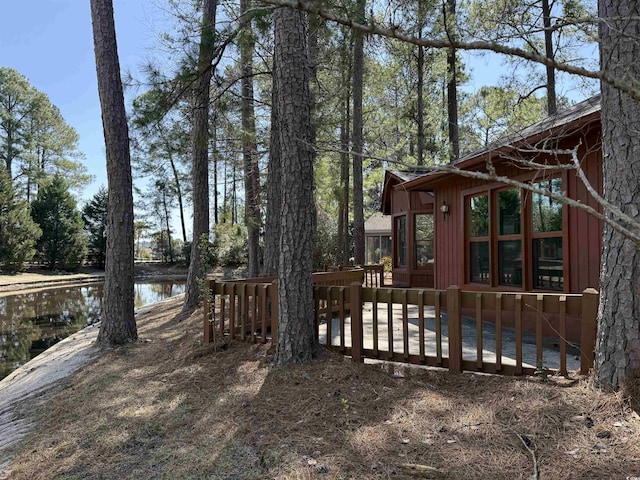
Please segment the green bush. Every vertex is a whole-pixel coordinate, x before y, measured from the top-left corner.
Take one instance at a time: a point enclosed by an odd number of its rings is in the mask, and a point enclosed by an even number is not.
[[[381,263],[383,264],[385,273],[391,273],[392,271],[392,261],[391,257],[387,256],[385,256],[381,258]]]
[[[247,254],[248,250],[247,237],[247,230],[245,226],[225,222],[215,226],[214,231],[214,239],[213,243],[215,255],[215,263],[224,266],[246,264],[248,260]]]

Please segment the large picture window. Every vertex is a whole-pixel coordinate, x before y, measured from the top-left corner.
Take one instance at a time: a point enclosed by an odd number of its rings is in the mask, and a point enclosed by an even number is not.
[[[467,282],[485,284],[493,286],[521,287],[563,291],[564,283],[563,238],[562,234],[563,218],[563,208],[561,203],[546,196],[514,188],[497,187],[465,197],[465,210],[466,250],[467,260],[465,277]],[[533,184],[536,188],[558,194],[562,193],[562,179],[558,177],[539,181]]]
[[[407,225],[406,216],[402,216],[395,219],[395,237],[397,240],[395,266],[400,267],[407,267]]]
[[[414,218],[415,220],[415,268],[425,267],[434,262],[434,223],[432,214],[416,214]]]

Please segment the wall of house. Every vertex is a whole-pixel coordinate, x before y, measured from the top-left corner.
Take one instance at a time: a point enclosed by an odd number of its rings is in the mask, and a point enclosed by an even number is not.
[[[469,191],[495,182],[467,178],[460,176],[450,176],[432,186],[435,197],[435,288],[444,289],[452,285],[458,285],[464,288],[490,288],[483,285],[469,284],[465,285],[465,253],[464,194]],[[602,225],[599,220],[583,211],[571,207],[565,208],[564,221],[564,230],[565,260],[568,264],[568,281],[565,291],[577,293],[589,287],[598,288],[600,263]],[[583,169],[591,184],[600,192],[602,183],[602,158],[599,146],[600,131],[598,126],[584,133],[578,158],[584,158]],[[566,190],[569,196],[595,208],[599,208],[580,179],[572,171],[563,175]],[[497,173],[512,178],[523,178],[523,170],[514,166],[498,167]],[[567,147],[576,145],[580,137],[567,138],[561,147]],[[440,207],[444,201],[449,205],[449,214],[440,214]]]
[[[602,222],[598,219],[584,211],[576,208],[569,208],[568,219],[568,242],[570,265],[570,292],[580,292],[587,288],[599,288],[600,262],[602,243]],[[602,195],[603,175],[602,153],[599,147],[600,130],[598,129],[597,134],[586,136],[591,142],[586,142],[580,150],[580,154],[586,156],[587,161],[583,163],[583,169],[590,183],[598,193]],[[602,208],[593,198],[581,180],[575,175],[568,175],[568,195],[602,212]]]

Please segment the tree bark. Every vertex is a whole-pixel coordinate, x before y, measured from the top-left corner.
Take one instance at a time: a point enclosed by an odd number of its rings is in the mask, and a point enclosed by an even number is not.
[[[91,10],[98,89],[101,106],[104,136],[105,140],[108,188],[107,238],[105,272],[104,305],[103,316],[97,341],[100,346],[120,345],[137,340],[137,331],[134,313],[134,295],[133,202],[129,139],[118,56],[113,11],[112,0],[91,0]]]
[[[459,137],[458,114],[457,87],[457,73],[456,48],[449,48],[447,51],[447,99],[448,121],[449,153],[449,158],[452,163],[459,158]],[[450,39],[455,40],[456,36],[455,28],[456,0],[447,0],[445,7],[445,28]]]
[[[279,211],[270,210],[269,215],[279,215],[281,221],[279,241],[278,281],[279,295],[279,327],[276,357],[276,364],[306,363],[317,356],[318,346],[315,336],[313,318],[313,293],[311,277],[312,270],[314,207],[313,151],[310,141],[312,135],[311,104],[309,85],[310,72],[307,55],[304,13],[290,8],[277,8],[274,13],[274,80],[277,87],[274,106],[277,112],[276,129],[278,133],[281,163],[281,201]]]
[[[363,172],[363,106],[364,60],[364,36],[362,31],[354,30],[353,87],[353,130],[352,134],[353,142],[353,185],[354,193],[353,197],[354,219],[355,263],[364,266],[365,260],[364,209]],[[366,9],[366,0],[357,0],[356,22],[363,23]]]
[[[183,312],[191,312],[196,308],[201,296],[201,282],[205,274],[200,245],[204,241],[208,243],[209,235],[209,202],[208,169],[209,113],[210,84],[212,73],[212,63],[215,52],[215,25],[217,0],[204,0],[203,7],[202,28],[199,51],[197,75],[195,83],[192,128],[192,171],[193,193],[193,231],[190,261]]]
[[[424,102],[423,98],[424,94],[424,47],[418,45],[417,66],[417,165],[424,165],[424,145],[425,141],[424,126]],[[424,6],[424,0],[418,0],[418,37],[422,39],[424,24],[425,9]]]
[[[218,161],[217,138],[217,116],[214,111],[211,129],[212,159],[213,169],[213,184],[214,182],[213,190],[214,204],[213,208],[214,216],[214,225],[218,225],[219,221],[218,188]]]
[[[256,129],[254,109],[253,66],[253,56],[254,42],[250,14],[251,0],[240,0],[240,6],[241,12],[240,25],[242,32],[240,39],[240,56],[242,83],[242,101],[243,155],[245,198],[245,222],[248,234],[248,277],[256,277],[260,271],[259,258],[259,241],[260,219],[259,190],[259,176],[256,149]]]
[[[601,385],[619,388],[630,375],[639,373],[640,365],[640,252],[637,245],[605,224],[603,231],[603,248],[601,264],[600,285],[601,289],[595,362],[596,376]],[[605,83],[601,83],[602,99],[601,119],[603,132],[603,179],[605,199],[636,220],[640,221],[640,137],[637,133],[640,129],[640,103]],[[599,6],[600,24],[600,48],[601,68],[608,73],[629,82],[635,81],[640,75],[640,68],[637,60],[640,56],[640,45],[637,41],[640,31],[640,7],[635,0],[600,0]]]
[[[554,54],[552,33],[551,26],[551,14],[549,0],[542,0],[543,22],[544,27],[545,49],[545,56],[550,59],[554,60]],[[547,111],[548,115],[555,115],[557,112],[556,89],[555,70],[552,66],[547,66],[546,69],[547,105]]]
[[[265,230],[265,245],[263,271],[266,276],[278,276],[279,250],[279,244],[281,225],[282,220],[280,215],[282,192],[281,166],[280,127],[278,96],[279,84],[276,75],[276,57],[274,55],[272,73],[272,92],[270,144],[266,189],[267,201],[267,210]]]
[[[187,241],[185,222],[183,201],[183,197],[180,178],[173,156],[171,149],[171,145],[167,143],[167,148],[169,152],[169,160],[172,171],[174,181],[176,189],[176,193],[178,201],[179,207],[179,211],[181,227],[183,242]]]

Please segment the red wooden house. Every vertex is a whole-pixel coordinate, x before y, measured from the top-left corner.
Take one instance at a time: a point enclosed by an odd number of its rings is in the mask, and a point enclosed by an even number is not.
[[[602,225],[598,219],[575,207],[569,207],[547,197],[500,182],[467,177],[443,171],[419,172],[386,171],[382,211],[393,216],[393,285],[444,289],[457,284],[465,290],[542,291],[577,293],[589,287],[598,288],[599,282]],[[562,167],[572,161],[572,155],[557,152],[577,148],[577,157],[591,185],[600,193],[602,188],[602,159],[599,97],[594,97],[459,160],[454,165],[464,171],[486,172],[491,164],[496,174],[566,196],[598,208],[575,171]]]

